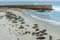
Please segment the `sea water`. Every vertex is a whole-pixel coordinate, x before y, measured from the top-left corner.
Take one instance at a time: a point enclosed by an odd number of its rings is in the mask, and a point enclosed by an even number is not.
[[[40,10],[26,10],[26,12],[28,12],[32,13],[31,16],[40,20],[42,20],[54,25],[59,26],[60,26],[60,4],[59,6],[60,2],[38,2],[36,3],[32,3],[30,4],[37,5],[45,5],[43,4],[49,5],[47,4],[52,5],[53,10],[46,10],[43,12],[37,12]]]
[[[38,12],[38,9],[37,11],[35,10],[36,11],[32,13],[31,16],[40,20],[47,21],[47,22],[52,24],[55,25],[60,26],[60,4],[59,6],[60,2],[47,2],[44,4],[51,4],[53,8],[53,10],[47,11],[49,10],[45,10],[45,12]]]

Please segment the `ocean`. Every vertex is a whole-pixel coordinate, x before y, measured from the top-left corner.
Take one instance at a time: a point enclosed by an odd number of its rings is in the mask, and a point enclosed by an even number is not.
[[[43,11],[45,12],[37,12],[40,10],[25,10],[28,12],[32,13],[31,16],[40,20],[46,21],[47,22],[53,25],[60,26],[60,2],[40,2],[36,3],[32,3],[30,4],[37,5],[45,5],[43,4],[49,5],[47,4],[52,5],[53,10],[49,10],[51,11],[48,10]]]
[[[60,2],[52,2],[50,3],[45,3],[47,4],[51,4],[54,10],[48,11],[49,10],[45,10],[45,12],[39,12],[35,11],[34,14],[33,12],[31,16],[40,20],[46,21],[51,24],[58,26],[60,26],[60,4],[59,6]]]

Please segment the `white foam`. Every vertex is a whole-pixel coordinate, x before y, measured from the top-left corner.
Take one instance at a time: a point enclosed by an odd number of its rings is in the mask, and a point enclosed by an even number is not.
[[[57,21],[45,19],[37,17],[38,16],[31,15],[31,16],[40,20],[45,21],[51,24],[56,26],[60,26],[60,22],[55,22]]]
[[[53,9],[58,12],[60,12],[60,6],[53,6]]]

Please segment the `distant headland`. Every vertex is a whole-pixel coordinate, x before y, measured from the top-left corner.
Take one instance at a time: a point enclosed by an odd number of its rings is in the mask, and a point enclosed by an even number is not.
[[[52,10],[52,5],[0,5],[0,8],[16,8],[27,9],[39,10],[41,9],[44,10]]]

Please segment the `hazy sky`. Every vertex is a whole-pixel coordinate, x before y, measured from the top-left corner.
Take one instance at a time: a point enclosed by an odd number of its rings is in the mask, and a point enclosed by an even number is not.
[[[1,1],[22,1],[22,2],[26,1],[24,2],[29,1],[29,2],[32,1],[30,2],[34,1],[32,2],[37,1],[37,2],[42,1],[60,1],[60,0],[0,0]]]

